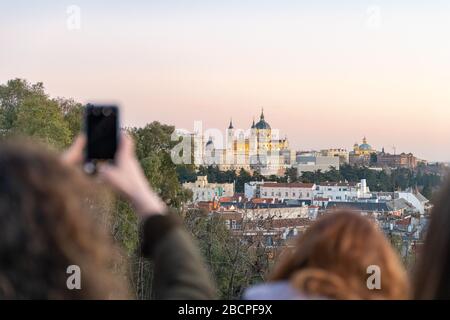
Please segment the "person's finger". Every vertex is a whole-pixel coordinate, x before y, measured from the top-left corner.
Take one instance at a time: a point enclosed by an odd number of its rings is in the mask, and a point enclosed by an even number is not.
[[[80,134],[75,140],[73,144],[63,153],[61,158],[63,162],[68,163],[66,164],[73,165],[80,164],[83,160],[83,150],[85,146],[86,142],[86,138],[84,134]]]
[[[120,185],[121,179],[120,173],[119,173],[117,168],[113,165],[107,164],[102,164],[97,166],[97,176],[99,180],[106,183],[118,191],[121,191]]]
[[[124,132],[121,132],[119,146],[117,152],[117,158],[119,162],[123,162],[127,161],[127,159],[135,155],[134,145],[134,141],[132,137],[128,134]]]
[[[108,181],[114,178],[116,174],[117,168],[110,164],[99,164],[97,167],[97,172],[100,177],[103,178]]]
[[[127,133],[126,132],[122,132],[121,135],[121,149],[126,153],[134,153],[134,141],[132,137]]]

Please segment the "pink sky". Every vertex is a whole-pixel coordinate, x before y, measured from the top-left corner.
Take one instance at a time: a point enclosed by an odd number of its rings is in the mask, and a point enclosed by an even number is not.
[[[231,116],[236,127],[247,129],[264,106],[267,122],[287,135],[294,149],[315,149],[338,147],[349,149],[366,135],[373,147],[391,152],[394,145],[398,152],[410,152],[429,160],[450,161],[450,72],[449,11],[409,7],[392,7],[387,4],[379,7],[379,23],[370,26],[370,6],[357,6],[347,9],[320,10],[312,8],[273,11],[191,10],[152,10],[148,12],[92,8],[86,3],[81,6],[81,29],[73,31],[66,29],[66,6],[50,6],[41,15],[26,11],[22,17],[3,17],[0,21],[0,39],[4,45],[0,51],[0,83],[19,76],[34,82],[42,80],[51,96],[72,97],[82,102],[93,100],[116,101],[123,107],[123,124],[140,126],[155,120],[192,130],[194,120],[204,121],[204,127],[225,129]]]

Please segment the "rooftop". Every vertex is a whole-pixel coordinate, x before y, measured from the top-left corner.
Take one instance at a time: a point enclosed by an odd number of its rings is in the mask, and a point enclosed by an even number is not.
[[[333,201],[328,203],[327,209],[354,209],[362,211],[385,212],[393,211],[389,207],[386,202],[335,202]]]
[[[357,186],[358,183],[354,182],[322,182],[317,185],[321,186]]]
[[[310,189],[314,187],[315,185],[316,184],[310,183],[280,183],[272,182],[274,183],[269,182],[261,185],[261,187],[282,188],[308,188]]]

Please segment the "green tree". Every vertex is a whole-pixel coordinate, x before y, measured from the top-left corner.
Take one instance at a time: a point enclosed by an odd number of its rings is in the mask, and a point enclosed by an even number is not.
[[[9,131],[14,127],[17,116],[18,109],[22,104],[25,99],[34,96],[43,97],[47,98],[44,89],[43,83],[39,82],[35,84],[31,84],[22,79],[15,79],[7,81],[6,85],[0,85],[0,127],[4,133]]]
[[[34,137],[44,141],[58,148],[63,148],[69,145],[71,141],[71,135],[69,127],[65,121],[57,103],[41,95],[34,95],[24,99],[18,109],[16,115],[16,119],[14,123],[13,132],[19,133],[25,135]]]
[[[422,192],[423,196],[427,197],[426,198],[431,200],[433,197],[433,191],[432,187],[428,184],[427,184],[423,187]]]
[[[287,168],[285,174],[285,180],[289,182],[293,183],[298,181],[298,172],[297,168],[293,167],[291,168]]]
[[[176,209],[181,210],[183,203],[192,197],[191,191],[182,188],[178,177],[177,167],[172,161],[170,155],[171,150],[177,142],[171,140],[171,136],[175,127],[161,124],[158,122],[154,122],[142,128],[129,128],[128,130],[135,140],[137,156],[150,183],[168,205]],[[113,228],[115,237],[124,247],[128,255],[131,266],[131,282],[135,291],[136,298],[141,299],[150,299],[153,268],[150,262],[142,258],[137,254],[139,242],[138,229],[138,222],[132,210],[128,204],[120,199],[118,199],[114,217],[115,224]]]
[[[244,241],[243,236],[236,236],[226,227],[225,222],[219,215],[208,216],[197,209],[187,211],[185,222],[186,227],[198,241],[201,251],[217,285],[219,297],[223,299],[240,299],[244,290],[253,284],[264,281],[268,270],[271,266],[268,248],[261,246],[259,242]]]
[[[177,170],[178,177],[181,183],[188,182],[193,182],[196,180],[197,174],[195,168],[195,166],[191,164],[181,164],[176,166]]]
[[[58,98],[54,101],[56,101],[63,115],[63,117],[70,131],[71,139],[72,139],[80,133],[82,129],[82,121],[83,117],[84,109],[83,105],[73,100],[73,99]]]
[[[183,189],[178,178],[177,166],[173,162],[171,158],[171,150],[179,141],[171,141],[171,136],[175,129],[173,126],[163,125],[158,122],[154,122],[142,128],[134,128],[128,129],[136,141],[136,152],[146,175],[151,185],[170,206],[181,209],[181,205],[189,199],[190,193]]]
[[[245,183],[252,181],[252,177],[249,172],[242,168],[241,168],[238,175],[236,179],[235,191],[239,193],[245,192],[244,191],[244,187]]]

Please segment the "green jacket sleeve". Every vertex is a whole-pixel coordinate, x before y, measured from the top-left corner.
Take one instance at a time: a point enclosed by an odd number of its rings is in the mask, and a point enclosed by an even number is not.
[[[161,300],[195,300],[216,299],[215,289],[208,272],[203,262],[199,251],[190,236],[183,228],[178,217],[171,214],[166,215],[155,215],[148,218],[143,222],[142,233],[143,231],[142,251],[143,255],[152,259],[154,263],[153,298]]]

